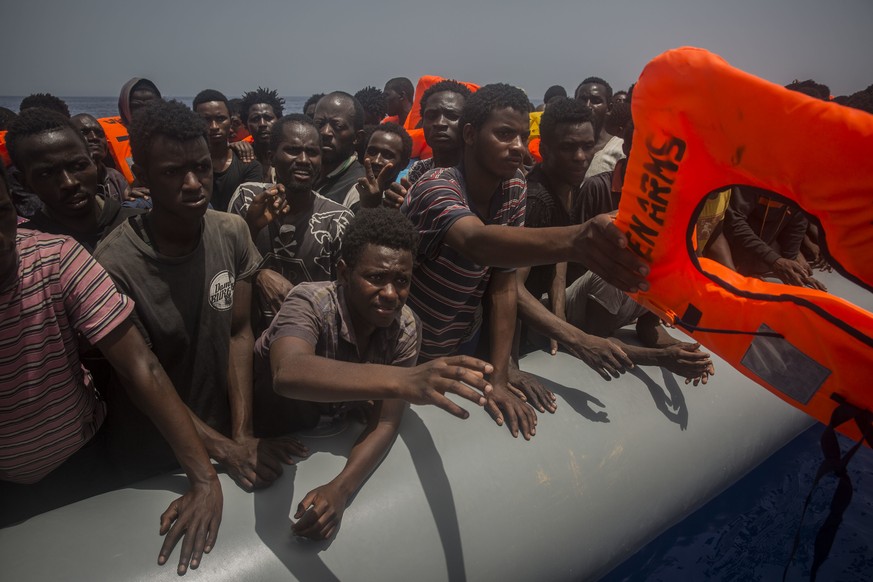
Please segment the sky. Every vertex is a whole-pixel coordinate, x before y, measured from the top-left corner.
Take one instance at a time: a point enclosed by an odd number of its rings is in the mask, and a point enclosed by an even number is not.
[[[630,86],[647,62],[667,49],[691,44],[717,53],[734,66],[779,84],[810,78],[830,86],[833,95],[853,93],[873,83],[873,0],[669,0],[590,2],[583,0],[437,0],[430,2],[319,0],[307,3],[287,0],[77,0],[2,0],[3,31],[0,35],[0,53],[6,56],[0,79],[0,96],[48,92],[62,96],[116,96],[125,80],[136,75],[154,80],[165,95],[193,95],[205,88],[217,88],[232,97],[259,86],[274,88],[282,95],[301,96],[340,89],[353,93],[367,85],[382,87],[390,77],[432,74],[478,83],[505,82],[524,88],[533,99],[540,99],[549,85],[562,84],[570,93],[585,76],[604,77],[616,90]]]

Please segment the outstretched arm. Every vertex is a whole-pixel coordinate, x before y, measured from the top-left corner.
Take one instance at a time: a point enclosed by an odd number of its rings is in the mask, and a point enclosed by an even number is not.
[[[466,418],[468,413],[445,396],[446,392],[454,393],[481,406],[485,401],[483,394],[489,393],[492,386],[483,378],[493,370],[491,365],[475,358],[460,356],[441,358],[413,367],[407,367],[343,362],[315,355],[314,346],[305,340],[287,335],[276,339],[269,348],[274,390],[280,395],[295,399],[322,402],[337,402],[366,400],[401,399],[416,404],[433,404],[460,418]]]
[[[157,359],[148,347],[139,331],[128,320],[96,344],[119,375],[132,400],[152,421],[170,445],[178,461],[188,476],[191,486],[189,491],[171,504],[160,520],[160,533],[166,536],[159,555],[158,564],[164,564],[178,541],[183,539],[178,569],[178,574],[184,574],[188,567],[198,568],[203,552],[210,552],[215,543],[222,515],[223,498],[218,478],[205,449],[188,415],[188,411]]]
[[[627,239],[613,223],[608,214],[595,217],[583,224],[564,227],[523,228],[484,224],[476,216],[466,216],[457,220],[448,230],[445,236],[445,243],[479,265],[510,268],[570,261],[582,263],[609,283],[624,291],[648,290],[648,285],[644,279],[648,272],[648,265],[627,248]]]

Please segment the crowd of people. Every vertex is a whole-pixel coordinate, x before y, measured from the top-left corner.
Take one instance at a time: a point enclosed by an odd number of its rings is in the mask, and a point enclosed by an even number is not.
[[[348,502],[392,446],[408,403],[434,405],[461,419],[470,414],[446,393],[481,407],[514,436],[534,437],[540,414],[556,412],[556,396],[518,366],[518,356],[532,350],[566,351],[609,381],[636,365],[661,366],[697,385],[714,373],[712,359],[699,345],[672,338],[658,318],[624,293],[647,289],[647,264],[633,253],[609,216],[617,210],[633,135],[632,90],[615,92],[602,78],[589,77],[569,96],[561,86],[550,87],[538,109],[521,89],[502,83],[478,87],[450,80],[437,80],[418,96],[410,79],[395,77],[379,88],[313,95],[300,113],[288,113],[277,91],[259,88],[233,100],[213,88],[201,91],[189,105],[163,99],[155,82],[134,77],[120,91],[119,120],[130,155],[111,155],[105,122],[85,113],[72,116],[63,101],[46,93],[27,97],[17,113],[0,111],[10,166],[0,165],[0,526],[181,466],[191,486],[161,517],[161,565],[181,540],[179,574],[196,567],[215,542],[222,514],[222,494],[214,463],[246,491],[267,486],[308,449],[293,433],[352,415],[365,425],[336,478],[306,494],[297,505],[293,532],[315,540],[334,536]],[[823,289],[813,270],[828,268],[818,232],[802,212],[757,189],[735,186],[711,194],[700,212],[695,235],[697,253],[747,275]],[[837,102],[871,111],[873,87]],[[828,88],[808,80],[787,87],[829,100]],[[616,331],[633,324],[637,340],[621,341]],[[422,121],[409,127],[415,106]]]

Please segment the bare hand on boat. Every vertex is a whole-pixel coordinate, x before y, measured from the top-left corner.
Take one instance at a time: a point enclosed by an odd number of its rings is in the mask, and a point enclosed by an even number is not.
[[[267,438],[242,437],[229,444],[219,460],[228,472],[229,476],[243,488],[249,490],[268,486],[282,474],[283,470],[282,464],[294,464],[293,455],[304,457],[308,456],[308,448],[299,441],[291,437]]]
[[[194,570],[199,566],[203,553],[209,553],[215,544],[222,517],[223,497],[218,479],[216,477],[206,482],[195,482],[189,491],[171,503],[160,519],[160,535],[165,536],[159,555],[158,564],[162,565],[166,563],[173,549],[181,538],[182,543],[177,571],[179,575],[185,574],[189,567]]]
[[[292,530],[296,535],[316,540],[328,539],[334,534],[341,521],[348,499],[334,484],[328,483],[309,492],[299,504],[294,517],[298,521],[292,525]]]
[[[648,284],[645,279],[649,272],[649,268],[645,261],[630,250],[626,236],[614,225],[611,216],[602,213],[584,223],[579,248],[582,255],[580,261],[608,283],[626,292],[648,291]]]
[[[480,406],[485,405],[486,400],[485,396],[492,391],[491,385],[484,376],[493,372],[493,367],[487,362],[468,356],[452,356],[437,359],[405,370],[408,378],[403,384],[403,391],[399,396],[413,404],[429,404],[434,405],[460,418],[467,418],[469,413],[446,397],[447,392],[456,394]]]
[[[517,394],[531,406],[543,413],[547,411],[553,414],[557,408],[556,396],[549,390],[534,376],[528,373],[522,371],[511,361],[508,374],[510,388],[515,389]]]
[[[536,434],[537,417],[534,409],[519,397],[520,392],[516,389],[512,390],[508,385],[499,385],[495,384],[492,391],[487,400],[485,408],[499,426],[507,425],[513,437],[517,437],[520,430],[526,441]]]
[[[632,361],[621,347],[608,339],[580,332],[577,341],[566,346],[573,355],[584,362],[602,376],[606,381],[614,377],[617,378],[626,371],[634,367]]]
[[[661,362],[662,366],[672,372],[684,378],[686,384],[693,383],[695,387],[700,383],[707,384],[709,376],[714,375],[714,367],[709,354],[700,350],[700,343],[679,342],[664,348],[664,355]]]

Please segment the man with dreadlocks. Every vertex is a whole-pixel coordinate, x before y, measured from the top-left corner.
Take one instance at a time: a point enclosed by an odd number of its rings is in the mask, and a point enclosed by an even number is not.
[[[240,118],[252,137],[255,156],[262,168],[264,181],[273,182],[273,173],[269,154],[270,144],[270,135],[272,126],[283,114],[284,100],[278,96],[278,91],[258,87],[257,91],[251,91],[244,94],[240,106]]]

